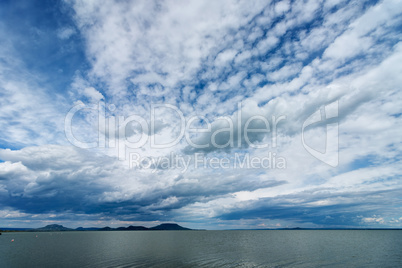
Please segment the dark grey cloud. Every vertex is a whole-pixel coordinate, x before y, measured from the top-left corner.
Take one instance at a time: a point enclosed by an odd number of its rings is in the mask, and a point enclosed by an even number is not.
[[[317,226],[348,226],[346,227],[364,225],[364,222],[361,221],[363,217],[369,217],[376,214],[380,214],[388,217],[399,218],[399,214],[393,208],[387,208],[387,204],[391,204],[395,207],[402,207],[402,202],[399,197],[402,192],[402,187],[397,189],[378,191],[379,190],[365,191],[357,191],[333,193],[331,189],[323,189],[312,191],[306,191],[295,194],[293,194],[271,198],[263,198],[256,201],[246,201],[231,209],[231,211],[226,211],[216,217],[223,220],[258,219],[281,220],[286,220],[303,225],[305,223],[312,223]],[[329,204],[325,204],[325,200],[329,200]],[[320,206],[319,202],[323,202]]]
[[[8,171],[3,174],[4,179],[0,184],[7,192],[0,195],[0,200],[3,208],[12,208],[26,213],[39,214],[53,213],[86,214],[99,214],[111,217],[122,218],[156,220],[170,211],[184,207],[195,202],[212,200],[239,191],[251,191],[262,188],[276,187],[285,183],[285,181],[269,180],[261,180],[247,174],[227,176],[223,173],[210,173],[204,176],[186,174],[175,177],[171,183],[164,182],[163,173],[159,174],[157,179],[152,173],[141,179],[136,178],[136,170],[128,170],[115,159],[72,147],[54,146],[28,147],[18,151],[4,150],[0,152],[1,158],[7,161],[2,165],[9,165]],[[118,180],[129,176],[128,184],[134,188],[139,187],[136,193],[127,198],[121,198],[120,194],[124,188]]]

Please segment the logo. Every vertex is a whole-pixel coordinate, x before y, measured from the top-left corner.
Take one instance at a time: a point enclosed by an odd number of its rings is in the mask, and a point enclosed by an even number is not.
[[[313,156],[317,159],[333,167],[337,167],[339,163],[339,126],[338,121],[334,120],[338,118],[338,112],[339,108],[338,101],[332,103],[321,108],[308,117],[306,121],[303,123],[301,136],[302,140],[303,147]],[[325,148],[323,152],[313,148],[306,144],[305,137],[305,132],[306,128],[314,124],[318,124],[325,125],[325,137],[323,137],[325,140]]]

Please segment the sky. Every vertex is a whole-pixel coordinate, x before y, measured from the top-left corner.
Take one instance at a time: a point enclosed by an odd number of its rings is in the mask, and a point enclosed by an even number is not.
[[[0,7],[0,227],[39,227],[49,224],[60,224],[70,227],[92,227],[141,225],[149,227],[165,222],[174,222],[190,228],[215,229],[308,228],[402,228],[402,0],[369,1],[321,0],[287,1],[108,1],[104,2],[76,0],[52,1],[4,0]]]

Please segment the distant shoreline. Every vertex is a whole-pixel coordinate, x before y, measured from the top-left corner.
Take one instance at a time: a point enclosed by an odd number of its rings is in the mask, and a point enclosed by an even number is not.
[[[0,233],[5,232],[53,232],[86,231],[159,231],[157,230],[164,231],[168,230],[177,231],[181,231],[192,230],[192,229],[181,226],[175,223],[164,223],[150,228],[142,226],[133,226],[113,228],[109,227],[104,227],[100,228],[96,227],[88,227],[86,228],[82,227],[74,228],[76,229],[65,227],[62,225],[54,224],[39,228],[0,228]]]
[[[134,226],[113,228],[107,227],[97,228],[93,227],[89,228],[84,228],[80,227],[75,229],[65,228],[67,229],[56,229],[52,230],[50,229],[34,228],[0,228],[0,233],[29,232],[92,232],[104,232],[111,231],[115,232],[122,231],[296,231],[301,230],[305,231],[314,230],[326,231],[339,230],[354,230],[358,231],[363,230],[373,230],[371,231],[380,230],[402,230],[402,228],[287,228],[265,229],[228,229],[218,230],[196,229],[191,229],[183,227],[176,225],[184,229],[180,229],[154,228],[159,226],[149,228],[143,227],[146,229],[138,229],[130,228]],[[133,227],[138,227],[137,225]]]

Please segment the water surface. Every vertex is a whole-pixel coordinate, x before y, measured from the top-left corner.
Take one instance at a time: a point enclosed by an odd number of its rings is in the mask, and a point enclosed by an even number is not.
[[[70,232],[36,233],[32,232],[16,233],[4,233],[0,237],[0,267],[310,267],[314,266],[341,267],[402,267],[402,231],[396,230],[268,230],[266,231],[152,231]]]

